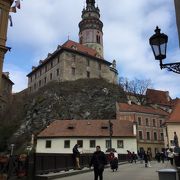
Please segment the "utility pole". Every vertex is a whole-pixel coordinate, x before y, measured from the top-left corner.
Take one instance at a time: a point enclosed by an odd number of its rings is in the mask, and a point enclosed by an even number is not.
[[[110,143],[110,149],[112,149],[112,142],[113,128],[113,122],[112,124],[111,120],[109,120],[109,129]]]

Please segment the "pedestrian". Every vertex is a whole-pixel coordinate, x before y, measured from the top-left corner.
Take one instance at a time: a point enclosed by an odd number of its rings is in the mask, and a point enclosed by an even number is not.
[[[160,162],[160,155],[161,155],[159,151],[157,151],[155,156],[155,160],[156,159],[159,164]]]
[[[173,148],[171,148],[167,150],[168,154],[168,160],[169,160],[171,165],[173,166],[174,153],[172,149]]]
[[[100,146],[96,146],[96,151],[94,152],[90,162],[90,167],[93,166],[94,168],[94,180],[98,180],[98,176],[99,178],[99,180],[103,180],[103,175],[104,167],[107,163],[107,160],[105,155],[103,151],[102,153]]]
[[[143,158],[144,153],[144,149],[140,149],[140,151],[138,151],[138,155],[140,160],[140,163],[143,164],[143,162],[144,156]]]
[[[165,152],[163,150],[160,155],[160,160],[161,158],[162,163],[164,163],[165,157]]]
[[[151,151],[149,149],[147,152],[148,165],[148,167],[151,167],[152,155]]]
[[[179,147],[178,137],[175,131],[174,134],[174,145],[175,147]]]
[[[127,152],[127,158],[129,163],[133,162],[132,161],[132,154],[128,149]]]
[[[73,150],[73,157],[75,161],[75,165],[76,169],[81,169],[79,162],[80,157],[80,153],[78,149],[79,147],[79,146],[77,143],[73,148],[72,152]]]
[[[132,164],[134,161],[136,164],[137,156],[133,151],[132,156],[132,162],[131,160]]]
[[[110,166],[114,173],[114,169],[115,170],[117,171],[118,167],[118,155],[116,151],[115,152],[111,151],[108,157],[110,164]]]
[[[148,159],[147,154],[144,150],[143,155],[145,163],[145,167],[148,167]]]

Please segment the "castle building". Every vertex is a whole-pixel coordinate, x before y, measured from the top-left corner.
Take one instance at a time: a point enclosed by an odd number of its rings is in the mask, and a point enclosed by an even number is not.
[[[7,33],[8,21],[10,8],[12,3],[13,3],[14,0],[0,0],[0,98],[1,100],[2,92],[2,82],[3,74],[2,76],[3,67],[4,57],[6,53],[9,48],[7,46],[6,48]]]
[[[80,79],[93,78],[102,78],[106,80],[111,83],[117,83],[117,77],[118,73],[116,69],[116,62],[114,59],[112,63],[104,59],[103,54],[103,33],[102,29],[104,24],[100,20],[100,12],[98,7],[95,7],[95,0],[86,0],[86,8],[83,9],[82,14],[82,19],[79,25],[79,43],[69,40],[62,45],[58,45],[57,49],[53,53],[49,53],[46,59],[39,61],[39,65],[36,67],[32,66],[32,71],[27,75],[28,79],[28,88],[30,92],[34,92],[49,82],[53,81],[57,81],[61,82],[66,81],[72,81]]]

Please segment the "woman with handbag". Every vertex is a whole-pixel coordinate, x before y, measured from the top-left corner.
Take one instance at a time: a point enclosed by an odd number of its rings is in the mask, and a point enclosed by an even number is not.
[[[93,164],[94,170],[94,180],[98,180],[98,178],[99,176],[99,180],[103,180],[103,175],[104,167],[107,163],[106,157],[104,153],[103,151],[102,153],[100,146],[96,146],[96,150],[93,154],[92,159],[91,157],[90,168]]]

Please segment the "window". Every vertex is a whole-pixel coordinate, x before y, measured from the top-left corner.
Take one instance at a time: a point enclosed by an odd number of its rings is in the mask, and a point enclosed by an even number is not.
[[[158,148],[154,148],[154,153],[156,154],[158,152]]]
[[[42,72],[41,68],[40,71],[40,77],[42,73]]]
[[[91,72],[87,71],[87,77],[90,78],[90,73]]]
[[[96,141],[94,140],[90,140],[90,148],[95,148],[96,146]]]
[[[142,140],[143,138],[143,136],[142,131],[139,131],[139,139]]]
[[[154,132],[154,140],[157,140],[157,132]]]
[[[99,70],[101,70],[101,63],[99,63],[98,66],[99,66]]]
[[[162,124],[162,120],[158,121],[160,122],[160,128]]]
[[[47,64],[45,67],[45,72],[47,72]]]
[[[58,55],[57,63],[61,62],[60,61],[60,57]]]
[[[147,140],[150,140],[150,132],[146,132]]]
[[[52,73],[50,73],[50,80],[52,80]]]
[[[85,61],[87,62],[87,66],[90,66],[90,60],[88,59]]]
[[[51,61],[51,69],[53,66],[53,61]]]
[[[46,148],[51,148],[51,140],[46,140]]]
[[[59,69],[56,70],[57,76],[59,76]]]
[[[84,43],[83,42],[83,37],[81,35],[80,40],[80,44]]]
[[[149,126],[149,120],[150,119],[146,118],[146,126]]]
[[[72,60],[74,64],[76,61],[76,55],[72,54]]]
[[[41,80],[39,80],[39,87],[41,87]]]
[[[46,84],[46,76],[44,79],[44,84]]]
[[[34,85],[34,90],[36,90],[36,82]]]
[[[83,146],[83,140],[77,140],[77,143],[81,149]]]
[[[96,39],[97,43],[100,43],[100,36],[98,35],[96,35]]]
[[[117,148],[124,148],[124,144],[123,140],[117,140]]]
[[[164,138],[164,134],[162,133],[160,133],[161,139],[163,142]]]
[[[35,72],[35,80],[37,78],[37,74]]]
[[[65,140],[64,143],[64,148],[70,148],[70,140]]]
[[[30,82],[32,82],[32,75],[30,78]]]
[[[75,68],[73,66],[71,70],[72,70],[72,75],[75,76]]]
[[[110,140],[106,140],[106,147],[107,149],[110,148]]]
[[[141,118],[142,117],[138,117],[138,125],[142,125]]]
[[[156,121],[157,120],[153,119],[153,126],[156,127]]]

